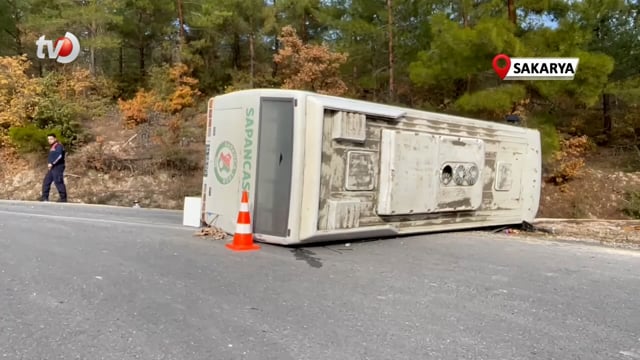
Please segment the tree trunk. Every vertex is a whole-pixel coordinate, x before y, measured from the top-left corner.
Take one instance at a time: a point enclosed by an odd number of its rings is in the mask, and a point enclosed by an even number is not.
[[[181,59],[182,51],[183,47],[186,42],[186,36],[184,26],[183,4],[182,0],[177,0],[178,15],[179,25],[179,32],[178,47],[176,57],[176,62],[181,63]]]
[[[462,22],[463,28],[467,28],[469,24],[468,23],[468,16],[464,1],[461,1],[460,4],[460,14]]]
[[[124,59],[124,47],[121,45],[119,48],[119,57],[118,61],[119,69],[119,74],[121,78],[122,78],[124,74],[123,73],[124,63],[123,65]]]
[[[455,79],[453,83],[455,88],[454,92],[454,96],[456,99],[462,96],[466,91],[468,84],[467,80],[463,79]]]
[[[16,45],[16,49],[18,54],[21,55],[24,53],[24,48],[21,39],[21,32],[17,27],[16,29],[16,40],[15,38]]]
[[[301,37],[302,42],[306,44],[308,42],[308,38],[307,19],[307,15],[306,10],[303,14],[302,19],[302,24],[300,37]]]
[[[254,39],[254,35],[252,32],[249,36],[249,41],[250,63],[250,87],[252,88],[254,87],[255,65],[255,56]]]
[[[145,75],[145,49],[144,30],[143,13],[140,11],[138,14],[138,25],[139,35],[138,42],[139,62],[139,66],[140,76],[143,78]]]
[[[23,18],[22,19],[21,13],[18,8],[16,1],[9,1],[9,5],[12,7],[14,20],[15,31],[16,32],[12,33],[6,30],[14,39],[15,43],[15,50],[18,55],[22,55],[24,49],[21,38],[22,34],[21,30],[19,25]]]
[[[95,47],[91,45],[90,50],[90,72],[92,76],[96,76],[96,58]],[[90,32],[90,36],[95,39],[95,38],[97,34],[97,27],[95,23],[95,19],[94,21],[93,19]]]
[[[96,74],[96,60],[95,47],[91,46],[90,51],[90,69],[91,75],[95,76]]]
[[[392,0],[387,0],[388,16],[388,40],[389,62],[389,101],[393,102],[395,100],[394,67],[393,39],[393,25],[392,4]]]
[[[513,25],[517,25],[517,17],[515,4],[515,0],[507,0],[508,14],[509,20]]]
[[[233,62],[233,66],[235,70],[240,69],[241,65],[241,52],[240,37],[238,33],[234,31],[233,40],[233,56],[232,54]]]
[[[279,46],[278,33],[276,32],[274,40],[274,55],[275,53],[276,55],[279,50]],[[276,77],[278,72],[278,66],[276,62],[272,60],[273,69],[272,73],[272,77]],[[273,0],[273,8],[277,10],[276,4],[277,6],[277,0]],[[278,16],[277,12],[275,15],[276,27],[277,29]]]
[[[604,133],[608,136],[611,134],[612,130],[612,121],[610,105],[610,95],[606,93],[602,94],[603,123],[603,127]]]
[[[274,61],[272,61],[273,70],[272,73],[272,77],[274,77],[275,78],[278,74],[278,64]],[[279,50],[279,42],[276,38],[275,43],[275,52],[273,53],[277,53]]]
[[[145,48],[144,43],[141,42],[138,48],[139,54],[139,66],[140,74],[143,78],[145,75]]]
[[[182,0],[177,0],[178,16],[180,30],[179,28],[179,35],[181,43],[182,43],[186,40],[185,37],[184,23],[183,8]]]

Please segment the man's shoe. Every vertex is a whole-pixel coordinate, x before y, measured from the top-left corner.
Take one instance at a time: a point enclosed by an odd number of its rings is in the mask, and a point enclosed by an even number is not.
[[[68,201],[65,199],[60,199],[56,202],[62,203],[66,203]]]

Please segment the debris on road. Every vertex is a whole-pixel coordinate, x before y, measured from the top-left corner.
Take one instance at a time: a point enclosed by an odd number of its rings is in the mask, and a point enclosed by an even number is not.
[[[218,227],[214,226],[207,226],[209,227],[204,227],[194,234],[194,236],[209,237],[215,240],[222,240],[226,238],[228,236],[225,231]]]

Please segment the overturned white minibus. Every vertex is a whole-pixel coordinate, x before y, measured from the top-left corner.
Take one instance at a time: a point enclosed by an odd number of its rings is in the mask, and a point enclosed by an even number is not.
[[[447,115],[301,91],[277,89],[251,89],[217,96],[209,100],[206,141],[206,162],[203,181],[202,204],[202,219],[205,224],[217,226],[230,234],[234,234],[242,191],[248,190],[254,238],[258,241],[285,245],[326,241],[370,238],[516,224],[533,221],[538,210],[541,187],[541,159],[540,134],[536,130],[500,123]]]

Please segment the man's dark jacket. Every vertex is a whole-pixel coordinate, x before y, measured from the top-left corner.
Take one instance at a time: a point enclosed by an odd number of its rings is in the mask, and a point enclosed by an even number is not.
[[[53,165],[54,167],[59,166],[65,166],[65,151],[63,145],[56,141],[51,146],[50,151],[48,157],[48,163]]]

